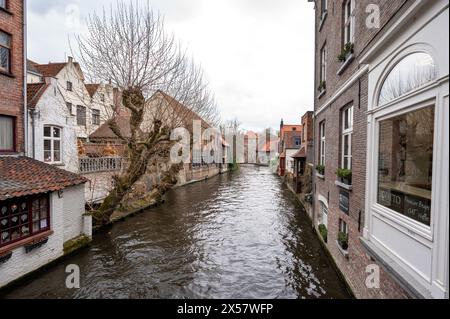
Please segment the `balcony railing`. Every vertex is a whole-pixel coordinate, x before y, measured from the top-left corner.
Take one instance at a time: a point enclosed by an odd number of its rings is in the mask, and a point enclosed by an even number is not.
[[[120,171],[123,167],[124,159],[120,157],[101,157],[97,158],[79,158],[79,172],[82,174],[115,171]]]

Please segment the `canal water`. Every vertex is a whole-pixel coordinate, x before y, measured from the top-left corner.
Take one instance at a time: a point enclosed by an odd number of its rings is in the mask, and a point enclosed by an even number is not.
[[[277,176],[273,175],[268,168],[252,167],[242,167],[240,171],[174,190],[167,194],[167,202],[161,206],[130,218],[95,236],[92,246],[72,255],[8,292],[2,297],[11,298],[309,298],[349,298],[348,294],[311,228],[309,219]],[[70,264],[79,265],[81,273],[81,289],[68,290],[65,285],[66,277],[65,268]]]

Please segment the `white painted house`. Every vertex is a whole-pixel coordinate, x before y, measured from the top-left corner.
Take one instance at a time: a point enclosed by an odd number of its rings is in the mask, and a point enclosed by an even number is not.
[[[89,135],[99,128],[112,114],[110,110],[114,103],[113,87],[108,84],[86,84],[83,72],[79,63],[75,62],[72,57],[69,57],[67,62],[58,63],[40,64],[33,62],[29,63],[33,68],[45,78],[50,77],[57,79],[57,85],[72,116],[74,116],[76,123],[76,137],[84,141],[88,141]],[[36,79],[33,71],[28,73],[28,83],[32,83]]]
[[[45,78],[45,82],[39,83],[27,84],[28,108],[28,152],[30,156],[38,160],[58,167],[74,173],[78,173],[78,155],[75,117],[70,112],[60,91],[55,78]]]

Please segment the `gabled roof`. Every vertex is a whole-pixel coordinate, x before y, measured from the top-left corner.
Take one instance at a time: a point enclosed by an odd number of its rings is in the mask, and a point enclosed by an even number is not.
[[[100,84],[86,84],[85,86],[88,92],[91,97],[92,98],[95,94],[100,86]]]
[[[36,83],[32,84],[27,84],[27,103],[28,107],[33,108],[35,108],[39,100],[50,85],[51,84],[43,83]]]
[[[48,64],[35,64],[35,67],[38,71],[40,73],[45,77],[56,77],[66,65],[68,63],[50,63]]]
[[[22,156],[15,157],[13,156],[0,157],[0,201],[13,198],[62,190],[68,187],[79,185],[86,183],[87,179],[80,175],[72,173],[30,158]]]
[[[37,72],[41,74],[45,77],[56,77],[69,62],[53,63],[44,64],[40,64],[33,62],[34,63],[34,67],[39,71]],[[73,62],[74,66],[78,69],[83,80],[84,80],[84,76],[80,66],[78,62]]]
[[[90,135],[90,139],[116,139],[118,138],[112,130],[110,129],[109,124],[112,121],[110,120],[101,125],[97,130]],[[116,119],[116,123],[124,137],[130,137],[131,135],[129,120],[130,122],[130,116],[126,115],[122,116],[117,116]]]

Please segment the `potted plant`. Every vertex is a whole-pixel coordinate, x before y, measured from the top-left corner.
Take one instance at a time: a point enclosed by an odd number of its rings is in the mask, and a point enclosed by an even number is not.
[[[341,53],[338,57],[338,60],[343,63],[347,60],[350,55],[353,54],[354,50],[354,44],[351,42],[349,42],[345,44],[343,49]]]
[[[318,228],[319,229],[319,233],[320,233],[325,243],[327,243],[327,228],[324,224],[320,224]]]
[[[351,185],[352,181],[352,171],[348,169],[338,169],[338,171],[336,173],[338,177],[339,177],[341,182],[348,185]]]
[[[346,251],[348,250],[348,234],[347,234],[343,232],[339,232],[338,235],[338,243],[343,250]]]
[[[321,93],[326,90],[326,81],[321,81],[318,88],[318,91]]]
[[[317,172],[321,175],[324,175],[325,173],[325,166],[323,165],[318,165],[316,168]]]

